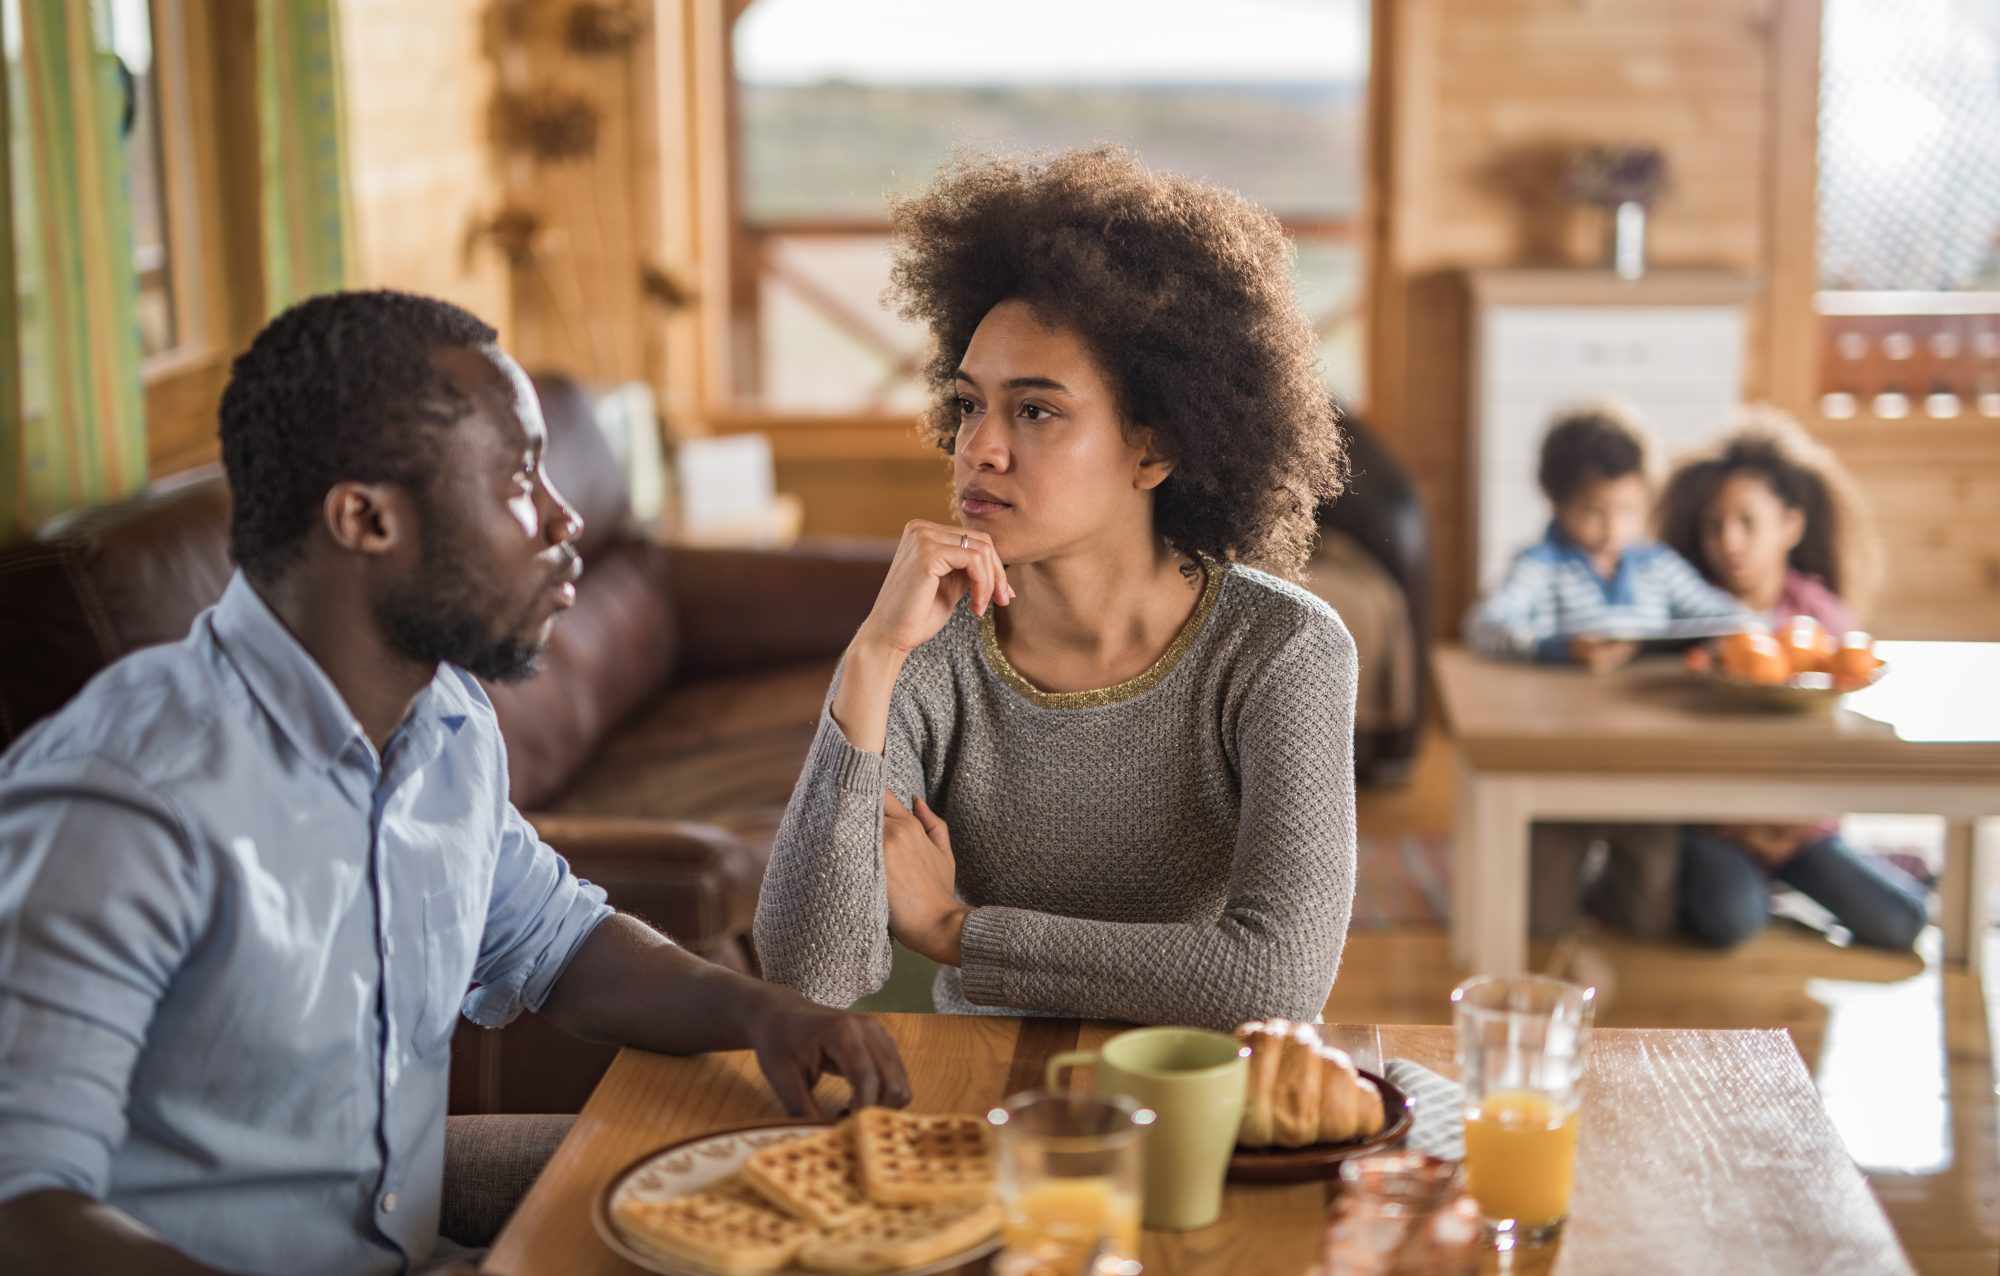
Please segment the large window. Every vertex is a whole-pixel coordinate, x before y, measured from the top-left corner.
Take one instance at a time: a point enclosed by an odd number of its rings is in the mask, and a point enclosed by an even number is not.
[[[154,57],[152,7],[147,0],[114,0],[110,7],[112,40],[127,101],[121,132],[130,180],[133,253],[139,291],[138,316],[143,355],[151,357],[167,353],[177,345],[178,327],[174,304],[172,242],[170,237],[160,122],[159,68]]]
[[[2000,6],[1992,0],[1823,0],[1818,208],[1823,411],[1828,417],[1968,419],[2000,425]]]
[[[1133,148],[1144,162],[1233,187],[1277,213],[1297,244],[1297,285],[1302,305],[1322,335],[1328,383],[1349,400],[1361,394],[1360,266],[1356,228],[1362,198],[1367,0],[1091,0],[1017,0],[1001,9],[917,0],[755,0],[737,21],[731,40],[735,95],[734,240],[730,275],[729,382],[741,406],[773,412],[841,413],[904,411],[917,405],[924,336],[880,304],[888,273],[886,196],[920,189],[956,147],[1020,152],[1111,142]]]

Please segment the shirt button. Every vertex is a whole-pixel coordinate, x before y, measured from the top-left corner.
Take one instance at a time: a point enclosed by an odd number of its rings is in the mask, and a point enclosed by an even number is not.
[[[384,1194],[381,1200],[381,1208],[384,1213],[393,1213],[397,1206],[398,1202],[397,1194],[392,1191]]]

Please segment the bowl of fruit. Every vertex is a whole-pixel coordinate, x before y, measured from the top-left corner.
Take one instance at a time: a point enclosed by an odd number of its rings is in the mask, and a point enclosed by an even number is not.
[[[1874,653],[1871,635],[1855,630],[1837,638],[1813,618],[1800,616],[1776,633],[1760,630],[1731,634],[1688,651],[1687,668],[1739,706],[1796,711],[1832,711],[1846,694],[1874,684],[1886,673],[1886,666]]]

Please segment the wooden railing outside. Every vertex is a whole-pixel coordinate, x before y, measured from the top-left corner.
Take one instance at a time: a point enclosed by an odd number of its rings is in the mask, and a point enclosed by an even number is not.
[[[873,296],[850,296],[791,261],[782,249],[789,240],[886,239],[891,229],[887,221],[850,218],[764,218],[740,225],[738,242],[740,270],[734,291],[738,322],[753,335],[760,331],[759,300],[764,283],[776,284],[871,355],[880,367],[867,400],[855,409],[863,414],[885,409],[892,394],[919,374],[924,352],[920,345],[913,349],[881,313]],[[1295,239],[1334,243],[1353,241],[1359,232],[1353,218],[1280,218],[1282,227]],[[1361,299],[1357,293],[1309,318],[1322,340],[1360,318]],[[751,365],[745,378],[753,398],[760,381],[761,353],[754,338],[746,354]]]

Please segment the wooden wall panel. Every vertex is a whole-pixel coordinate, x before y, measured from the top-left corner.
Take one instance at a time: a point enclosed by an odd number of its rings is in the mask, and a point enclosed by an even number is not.
[[[910,518],[925,518],[942,522],[951,521],[950,472],[943,458],[935,456],[906,461],[864,457],[852,459],[777,459],[776,478],[779,489],[799,497],[806,513],[802,532],[809,536],[847,536],[896,538]]]
[[[1990,513],[2000,507],[2000,442],[1976,426],[1914,426],[1893,424],[1830,428],[1828,442],[1851,471],[1881,535],[1886,557],[1884,580],[1866,621],[1876,632],[1894,637],[2000,641],[2000,523]]]
[[[1441,630],[1454,631],[1472,590],[1466,502],[1468,315],[1462,272],[1487,265],[1599,265],[1606,231],[1600,214],[1567,205],[1560,196],[1561,164],[1568,151],[1593,142],[1648,142],[1665,149],[1675,188],[1653,212],[1648,249],[1655,265],[1723,267],[1757,275],[1764,267],[1767,134],[1771,109],[1772,0],[1385,0],[1377,5],[1380,177],[1387,186],[1376,244],[1375,419],[1391,445],[1418,472],[1434,518],[1440,558],[1436,614]],[[1747,392],[1762,382],[1760,318],[1753,310]]]
[[[647,315],[641,301],[639,266],[651,235],[638,222],[639,207],[655,207],[651,167],[637,153],[655,146],[651,86],[639,83],[640,61],[631,47],[583,55],[566,41],[567,6],[548,5],[524,20],[517,40],[498,56],[509,65],[508,84],[549,101],[566,99],[588,104],[597,114],[595,143],[586,154],[559,160],[533,159],[516,147],[497,158],[511,205],[534,213],[543,225],[534,262],[514,272],[517,355],[529,366],[558,366],[589,382],[608,384],[646,376]]]
[[[339,14],[343,44],[345,101],[357,261],[351,277],[356,286],[394,287],[434,295],[462,305],[502,330],[504,340],[512,340],[510,289],[506,267],[493,252],[467,253],[468,229],[498,203],[499,187],[486,147],[486,115],[494,74],[482,48],[483,0],[343,0]]]

